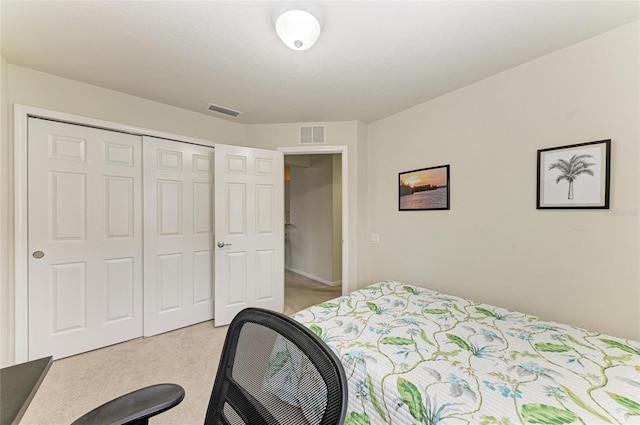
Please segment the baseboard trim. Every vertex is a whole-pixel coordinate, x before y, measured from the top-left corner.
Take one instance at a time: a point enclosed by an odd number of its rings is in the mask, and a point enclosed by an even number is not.
[[[289,267],[285,267],[285,269],[308,278],[329,286],[337,286],[342,285],[342,280],[340,280],[333,282],[327,280],[317,276]]]

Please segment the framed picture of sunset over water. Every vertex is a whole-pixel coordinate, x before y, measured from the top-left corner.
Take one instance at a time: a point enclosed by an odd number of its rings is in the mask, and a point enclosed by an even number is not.
[[[399,211],[426,210],[450,210],[450,168],[448,164],[439,166],[408,171],[399,173]]]

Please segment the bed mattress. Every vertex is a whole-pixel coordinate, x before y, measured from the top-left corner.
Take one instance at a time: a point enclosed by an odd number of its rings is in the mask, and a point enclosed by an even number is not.
[[[296,313],[293,317],[308,327],[331,347],[342,361],[349,381],[349,402],[346,424],[520,424],[612,423],[617,424],[640,423],[640,343],[545,320],[532,316],[398,282],[384,281]]]

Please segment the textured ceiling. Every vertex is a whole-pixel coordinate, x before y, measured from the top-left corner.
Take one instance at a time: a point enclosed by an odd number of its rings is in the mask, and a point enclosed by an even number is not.
[[[372,122],[461,87],[640,18],[640,1],[560,1],[502,2],[364,1],[316,2],[324,14],[324,29],[317,43],[309,50],[300,53],[286,48],[274,32],[271,14],[283,3],[263,1],[190,1],[95,1],[69,2],[1,1],[1,51],[7,62],[218,117],[205,109],[210,102],[244,112],[232,122],[248,123],[314,122],[352,120]]]

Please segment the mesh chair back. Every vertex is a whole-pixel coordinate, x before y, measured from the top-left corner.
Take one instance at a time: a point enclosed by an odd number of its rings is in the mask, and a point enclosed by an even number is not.
[[[326,425],[343,423],[347,405],[347,384],[344,369],[335,354],[311,331],[296,321],[284,315],[263,309],[249,308],[240,312],[231,323],[226,338],[205,421],[206,425],[222,424],[241,425],[281,424]]]

